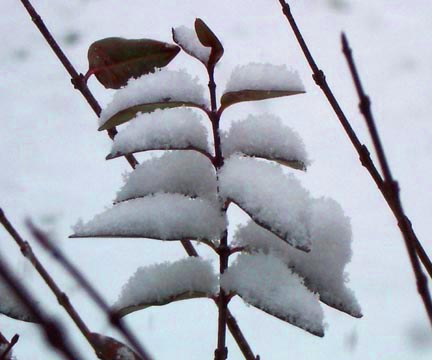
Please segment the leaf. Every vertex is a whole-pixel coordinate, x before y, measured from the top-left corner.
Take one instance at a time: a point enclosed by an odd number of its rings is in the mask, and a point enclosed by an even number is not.
[[[98,357],[105,360],[141,360],[143,359],[132,350],[132,349],[121,342],[113,338],[93,332],[90,335],[93,345],[96,349]]]
[[[95,75],[99,81],[107,88],[117,89],[127,84],[130,78],[136,78],[165,66],[177,55],[180,50],[178,46],[154,40],[146,39],[126,39],[115,37],[103,39],[95,42],[90,46],[88,51],[89,73]]]
[[[11,289],[4,283],[0,281],[0,314],[3,314],[11,318],[25,322],[38,323],[26,306],[19,301],[16,297]],[[38,303],[34,305],[40,305]]]
[[[141,113],[150,113],[157,109],[162,109],[179,107],[184,106],[190,107],[194,107],[202,109],[201,105],[190,102],[178,101],[172,101],[172,102],[168,99],[165,101],[150,103],[145,103],[133,106],[118,112],[107,120],[103,125],[98,128],[99,131],[107,130],[127,122],[135,117],[136,114]]]
[[[233,91],[224,93],[221,98],[221,111],[232,105],[240,102],[251,101],[256,101],[294,95],[305,93],[304,91],[292,91],[282,90],[251,90],[245,89],[243,90]]]
[[[301,277],[292,272],[278,257],[273,254],[255,253],[257,254],[240,254],[234,262],[224,273],[221,277],[221,286],[230,293],[238,295],[247,303],[271,315],[318,336],[323,336],[323,313],[318,296],[306,288]]]
[[[205,23],[202,19],[198,18],[195,21],[195,30],[199,40],[203,45],[207,47],[211,47],[212,50],[209,59],[208,66],[213,68],[223,55],[224,49],[220,41],[217,37],[212,31]]]
[[[193,299],[198,298],[208,298],[209,296],[202,292],[194,292],[189,291],[178,294],[162,299],[158,301],[148,302],[144,302],[134,305],[124,307],[119,309],[115,311],[121,318],[133,312],[145,309],[152,306],[162,306],[177,301]]]

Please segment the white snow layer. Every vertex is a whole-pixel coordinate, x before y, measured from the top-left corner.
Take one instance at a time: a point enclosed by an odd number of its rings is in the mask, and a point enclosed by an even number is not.
[[[197,58],[206,65],[208,61],[211,53],[211,48],[203,46],[199,40],[196,33],[194,29],[189,28],[185,26],[180,26],[173,29],[175,41],[184,51],[193,56]]]
[[[292,245],[304,250],[308,250],[310,246],[310,238],[309,223],[311,199],[309,193],[301,186],[299,181],[291,174],[285,175],[279,165],[250,158],[240,157],[232,155],[224,164],[219,174],[219,186],[221,195],[227,200],[232,200],[251,216],[253,220],[262,226],[267,228]]]
[[[139,114],[123,129],[115,136],[110,153],[110,157],[147,150],[164,149],[179,149],[194,148],[208,152],[207,130],[201,121],[201,117],[192,110],[187,108],[175,108],[171,109],[157,110],[151,113]]]
[[[148,103],[175,101],[190,102],[204,106],[208,104],[203,95],[204,91],[204,87],[198,83],[198,78],[193,78],[185,70],[171,71],[166,69],[162,69],[150,74],[144,75],[136,79],[130,79],[125,87],[120,89],[115,92],[113,99],[102,112],[98,122],[100,127],[110,118],[118,112],[133,106]]]
[[[352,240],[350,222],[339,205],[332,199],[322,198],[312,201],[310,228],[312,245],[310,253],[305,253],[284,244],[273,234],[251,222],[236,231],[233,243],[237,246],[247,246],[255,250],[276,254],[280,258],[297,273],[305,279],[307,285],[311,290],[319,293],[322,301],[331,306],[357,317],[361,316],[361,309],[353,293],[346,285],[348,281],[348,275],[345,271],[346,265],[350,262],[352,254],[351,249]]]
[[[302,279],[291,271],[279,258],[271,254],[258,253],[253,255],[243,254],[239,255],[235,261],[221,277],[221,285],[224,290],[234,292],[241,296],[246,302],[306,330],[321,336],[323,335],[323,313],[318,300],[318,296],[309,291],[305,286]]]
[[[169,193],[178,193],[193,197],[199,197],[213,200],[217,200],[217,183],[214,168],[208,159],[202,155],[191,150],[190,152],[168,152],[158,158],[153,158],[142,163],[133,171],[125,177],[125,184],[117,194],[115,201],[118,202],[160,192]]]
[[[207,200],[190,198],[179,194],[165,194],[159,193],[154,195],[142,198],[134,199],[116,204],[111,208],[96,216],[84,225],[81,221],[75,224],[73,237],[137,237],[167,240],[196,239],[201,240],[218,240],[226,227],[226,219],[221,213],[218,205]]]
[[[281,119],[271,114],[249,115],[246,119],[238,121],[232,123],[231,127],[222,139],[223,155],[227,157],[236,152],[251,156],[255,156],[270,159],[278,159],[286,161],[300,161],[306,165],[310,164],[305,148],[304,144],[298,133],[282,123]]]
[[[32,321],[33,317],[25,305],[22,304],[16,297],[10,288],[4,283],[0,280],[0,314],[4,314],[11,317],[22,320],[27,321]]]
[[[114,305],[114,310],[119,310],[126,307],[142,305],[149,305],[165,302],[177,296],[187,293],[202,293],[209,296],[215,294],[218,289],[218,279],[214,272],[211,262],[198,257],[189,257],[172,263],[167,262],[138,268],[134,274],[123,287],[118,299]]]
[[[284,65],[278,65],[255,63],[248,63],[250,64],[235,67],[226,86],[225,93],[243,90],[266,90],[289,91],[305,91],[304,86],[297,71],[290,70]]]

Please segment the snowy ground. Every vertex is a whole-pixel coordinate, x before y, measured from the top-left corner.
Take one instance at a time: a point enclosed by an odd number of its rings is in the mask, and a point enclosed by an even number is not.
[[[39,2],[34,4],[79,71],[86,72],[86,50],[92,42],[104,37],[151,38],[171,42],[171,26],[191,25],[196,17],[202,17],[224,43],[225,54],[217,70],[218,89],[222,91],[234,66],[254,61],[289,65],[299,70],[307,91],[305,95],[257,103],[246,103],[227,109],[222,126],[228,128],[231,120],[244,117],[249,113],[274,112],[302,135],[313,164],[301,180],[314,196],[328,195],[338,200],[352,220],[354,236],[354,258],[349,267],[351,283],[365,315],[360,321],[325,306],[327,329],[324,339],[318,338],[234,300],[230,306],[253,349],[263,359],[428,359],[432,354],[432,339],[422,303],[417,295],[405,248],[392,216],[369,176],[360,166],[356,155],[320,91],[314,84],[309,71],[276,0],[206,2],[191,0],[178,4],[165,0],[157,2],[130,0],[126,4],[112,0]],[[80,95],[73,89],[65,72],[31,22],[18,0],[3,0],[1,7],[0,31],[3,35],[0,65],[2,122],[0,137],[0,204],[22,233],[27,234],[23,219],[30,217],[51,231],[63,249],[97,286],[111,303],[116,300],[122,285],[138,266],[182,258],[185,252],[179,244],[133,239],[67,239],[78,218],[88,219],[110,204],[122,183],[122,175],[129,167],[123,159],[104,161],[110,149],[110,141],[104,133],[98,133],[96,117]],[[432,254],[429,226],[432,198],[430,187],[432,136],[431,114],[432,54],[430,39],[432,28],[432,3],[428,0],[329,1],[312,0],[308,2],[292,1],[292,10],[312,50],[358,134],[366,144],[370,143],[364,124],[357,110],[357,101],[340,48],[339,35],[343,29],[349,38],[367,90],[372,99],[373,108],[394,174],[401,184],[403,203],[426,250]],[[128,320],[157,359],[211,359],[216,343],[216,308],[209,300],[190,300],[131,314]],[[8,255],[8,261],[35,290],[40,301],[65,322],[86,359],[94,359],[90,348],[80,337],[39,278],[20,256],[18,249],[1,229],[0,250]],[[61,269],[36,247],[37,252],[79,309],[92,331],[114,335],[100,313]],[[17,322],[1,316],[0,329],[9,339],[15,333],[22,335],[15,354],[21,359],[56,359],[56,355],[46,348],[35,326]],[[185,68],[198,75],[206,85],[202,64],[182,53],[171,63],[171,69]],[[92,79],[89,86],[103,105],[109,102],[112,94]],[[234,341],[229,336],[230,360],[243,358]],[[209,254],[204,246],[198,246],[200,253]],[[240,217],[239,211],[232,211],[234,220]]]

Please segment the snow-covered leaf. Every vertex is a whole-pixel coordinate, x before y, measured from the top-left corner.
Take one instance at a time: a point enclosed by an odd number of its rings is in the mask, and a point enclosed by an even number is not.
[[[237,293],[246,302],[280,319],[288,322],[317,336],[324,336],[323,319],[323,312],[320,306],[318,296],[309,291],[305,286],[302,279],[291,271],[279,258],[271,254],[258,253],[253,255],[243,254],[239,255],[235,261],[221,277],[221,285],[225,291]]]
[[[351,257],[351,230],[349,220],[344,214],[340,206],[334,200],[323,198],[312,201],[310,233],[312,242],[311,251],[306,254],[282,243],[277,237],[252,222],[239,228],[234,236],[234,245],[239,246],[244,246],[257,250],[275,254],[283,260],[294,271],[304,278],[307,286],[320,294],[320,300],[330,306],[356,317],[362,317],[361,309],[353,293],[346,285],[348,278],[345,268]]]
[[[108,237],[147,238],[165,240],[180,240],[189,239],[205,241],[214,241],[218,240],[226,227],[226,221],[219,208],[218,204],[202,199],[194,199],[178,194],[167,194],[159,193],[154,195],[118,203],[111,208],[96,216],[86,224],[80,222],[74,226],[75,233],[70,237]]]
[[[143,151],[156,150],[195,150],[208,155],[210,151],[208,145],[207,134],[207,130],[201,121],[201,117],[190,109],[186,108],[175,108],[177,109],[157,110],[149,114],[139,114],[123,129],[115,136],[110,153],[106,159],[110,159],[127,154]]]
[[[123,287],[120,296],[112,309],[122,317],[132,312],[152,306],[164,305],[176,301],[201,297],[209,297],[213,295],[217,292],[218,279],[210,262],[196,257],[190,257],[171,263],[165,263],[139,268]]]
[[[234,69],[228,82],[224,93],[221,98],[221,108],[222,110],[233,104],[246,101],[255,101],[300,94],[305,92],[304,87],[297,72],[288,70],[285,65],[278,66],[269,64],[250,63],[242,66],[238,66]]]
[[[197,36],[202,45],[206,47],[211,47],[211,53],[209,57],[208,63],[207,63],[209,67],[214,67],[223,55],[224,49],[220,41],[217,37],[212,31],[205,23],[201,18],[197,18],[194,25]]]
[[[121,342],[113,338],[103,335],[96,333],[91,333],[90,336],[91,336],[92,344],[96,347],[97,351],[99,357],[105,360],[141,360],[143,359],[132,350],[132,349]]]
[[[197,78],[192,78],[186,71],[171,71],[163,69],[154,73],[143,76],[137,79],[130,79],[126,87],[120,89],[116,92],[112,101],[102,112],[99,121],[99,130],[105,130],[126,122],[133,118],[138,112],[151,112],[158,108],[180,107],[181,106],[196,107],[202,109],[206,108],[207,102],[203,97],[204,87],[198,83]]]
[[[249,156],[259,157],[276,161],[285,165],[298,169],[306,169],[306,165],[310,163],[308,159],[304,144],[299,135],[293,130],[283,124],[280,118],[270,114],[264,114],[256,116],[251,115],[243,120],[232,123],[231,127],[222,140],[222,147],[224,156],[227,157],[236,152]]]
[[[211,52],[211,48],[204,46],[199,40],[195,31],[185,26],[180,26],[172,29],[173,39],[186,53],[194,57],[200,61],[204,64],[207,65]]]
[[[12,318],[23,321],[28,322],[37,323],[36,319],[32,315],[25,305],[20,302],[15,296],[11,289],[7,285],[0,281],[0,313]]]
[[[153,158],[142,163],[125,178],[125,184],[117,194],[115,201],[119,202],[160,192],[169,193],[178,193],[192,197],[200,197],[215,201],[217,198],[217,183],[214,168],[207,158],[195,152],[169,152],[158,158]]]
[[[136,78],[153,71],[157,68],[161,68],[167,65],[180,51],[179,47],[167,43],[149,39],[127,39],[112,37],[94,42],[88,49],[89,72],[95,75],[99,81],[107,88],[117,89],[127,84],[129,78]]]
[[[239,157],[234,155],[226,160],[219,174],[219,186],[221,194],[226,200],[234,202],[247,213],[256,223],[274,233],[281,239],[299,249],[306,251],[310,251],[310,238],[309,223],[311,198],[309,194],[292,174],[285,175],[279,165],[265,162],[251,158]]]

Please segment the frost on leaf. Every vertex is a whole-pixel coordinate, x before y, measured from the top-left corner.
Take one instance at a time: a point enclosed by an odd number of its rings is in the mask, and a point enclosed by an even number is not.
[[[290,70],[284,65],[277,66],[270,64],[251,63],[241,66],[237,66],[233,71],[221,100],[221,107],[224,108],[236,103],[246,101],[254,101],[293,95],[300,94],[305,92],[304,87],[297,72]]]
[[[110,153],[106,158],[109,159],[132,153],[153,150],[185,150],[187,149],[194,150],[208,154],[209,148],[207,138],[207,130],[201,121],[201,117],[190,109],[184,108],[175,108],[177,109],[156,110],[152,113],[146,114],[139,114],[123,129],[115,136]]]
[[[7,285],[0,281],[0,313],[12,318],[23,321],[28,322],[37,322],[25,305],[20,302],[15,296],[11,289]]]
[[[310,247],[310,239],[309,222],[311,198],[309,194],[291,174],[285,175],[279,165],[265,162],[250,158],[231,156],[225,163],[219,174],[219,184],[221,195],[228,201],[232,201],[245,211],[259,225],[271,231],[284,241],[302,250],[308,251]]]
[[[171,263],[167,262],[150,266],[138,268],[134,274],[123,287],[120,296],[112,309],[121,316],[152,306],[164,305],[174,301],[203,297],[209,297],[213,295],[217,292],[218,279],[214,272],[212,265],[209,261],[194,257],[190,257]]]
[[[148,238],[164,240],[178,240],[189,239],[207,241],[215,241],[219,239],[226,226],[226,221],[219,208],[218,204],[202,199],[192,199],[183,195],[158,193],[154,195],[122,202],[115,205],[85,224],[81,222],[75,225],[73,237],[105,237]]]
[[[283,124],[280,118],[270,114],[264,114],[257,116],[250,115],[246,119],[232,123],[231,127],[222,140],[222,147],[224,156],[227,157],[237,152],[241,153],[248,156],[259,157],[276,161],[297,169],[305,169],[310,162],[307,155],[303,141],[295,131]]]
[[[217,186],[215,172],[213,167],[209,160],[200,154],[193,152],[169,152],[158,158],[153,158],[142,163],[125,178],[125,184],[117,194],[115,201],[119,202],[160,192],[169,193],[177,193],[192,197],[199,197],[211,200],[216,201],[217,197]]]
[[[113,338],[103,335],[96,333],[91,333],[92,346],[95,346],[97,351],[99,355],[98,357],[102,359],[119,360],[142,360],[142,358],[138,355],[130,348],[121,342]]]
[[[280,319],[288,322],[317,336],[324,336],[323,321],[323,312],[320,306],[318,296],[309,291],[305,286],[302,279],[291,271],[279,258],[271,254],[258,253],[253,255],[241,254],[221,277],[221,286],[228,292],[233,292],[239,295],[246,302]]]
[[[351,229],[349,220],[344,214],[339,204],[330,199],[323,198],[312,201],[310,232],[312,244],[310,252],[306,254],[282,243],[277,237],[252,222],[238,229],[234,236],[234,245],[239,246],[246,246],[254,250],[275,253],[295,272],[304,278],[307,286],[320,294],[320,300],[330,306],[356,317],[362,316],[360,307],[353,293],[346,285],[348,278],[345,268],[351,259]]]
[[[209,59],[211,51],[211,48],[205,46],[200,42],[194,29],[191,29],[185,26],[180,26],[172,29],[173,39],[185,52],[199,60],[206,65]]]
[[[192,78],[186,71],[171,71],[163,69],[152,74],[145,75],[137,79],[131,79],[126,86],[116,92],[112,101],[102,112],[99,121],[100,130],[105,130],[126,122],[135,117],[138,112],[151,112],[159,108],[167,108],[185,106],[204,108],[208,104],[204,97],[204,87],[198,83],[197,78]]]

